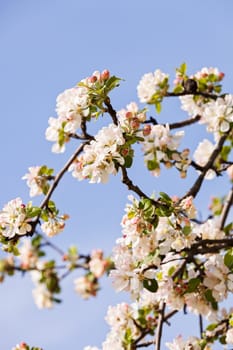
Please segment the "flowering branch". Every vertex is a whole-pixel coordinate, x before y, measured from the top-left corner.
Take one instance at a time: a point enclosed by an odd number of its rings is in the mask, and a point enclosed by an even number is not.
[[[191,188],[185,195],[182,199],[183,199],[190,196],[195,197],[198,193],[202,185],[202,183],[208,170],[213,166],[214,162],[221,151],[223,145],[228,136],[228,134],[224,134],[219,140],[208,161],[204,167],[201,174],[200,175],[197,179],[194,184]]]

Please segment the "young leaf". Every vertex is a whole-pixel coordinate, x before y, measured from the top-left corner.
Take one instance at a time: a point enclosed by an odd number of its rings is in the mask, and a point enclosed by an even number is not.
[[[156,280],[157,279],[144,279],[143,282],[143,287],[149,291],[153,293],[155,293],[156,292],[158,288],[158,284]]]

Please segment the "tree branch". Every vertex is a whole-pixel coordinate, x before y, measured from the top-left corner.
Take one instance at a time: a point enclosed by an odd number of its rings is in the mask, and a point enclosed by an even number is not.
[[[158,324],[157,329],[155,343],[155,350],[160,350],[161,344],[162,334],[164,318],[164,314],[166,305],[165,302],[162,302],[161,305],[161,309],[158,320]]]
[[[111,104],[110,98],[108,97],[107,96],[104,102],[107,108],[106,112],[108,112],[112,119],[114,124],[117,125],[118,125],[117,113],[116,112],[113,108]]]
[[[228,215],[231,207],[233,204],[233,185],[231,189],[229,192],[224,204],[221,215],[220,220],[220,230],[222,230],[223,229]]]
[[[201,119],[201,116],[200,115],[196,115],[196,116],[190,119],[189,119],[182,121],[174,123],[169,124],[169,128],[172,129],[180,128],[182,127],[191,125],[197,122]]]
[[[189,196],[191,196],[196,197],[196,196],[200,189],[202,185],[202,183],[208,170],[213,166],[214,162],[221,151],[223,145],[225,141],[228,136],[228,134],[226,133],[220,138],[218,143],[214,150],[213,151],[208,161],[204,167],[203,168],[202,172],[197,179],[194,184],[191,188],[185,195],[181,200]]]
[[[213,99],[215,100],[220,97],[222,97],[225,95],[219,95],[208,93],[198,91],[194,92],[190,92],[184,91],[183,92],[177,93],[171,92],[167,92],[165,95],[165,97],[175,97],[191,95],[196,96],[201,96],[207,98]]]
[[[70,158],[66,163],[62,169],[61,169],[55,177],[54,181],[45,197],[43,201],[41,202],[40,207],[42,209],[47,205],[53,193],[61,179],[64,175],[77,156],[83,151],[84,146],[88,144],[90,142],[88,141],[86,142],[81,144]]]
[[[201,117],[200,115],[196,115],[195,117],[184,120],[179,122],[173,123],[168,124],[170,130],[173,129],[179,128],[191,125],[197,122],[201,119]],[[150,124],[150,123],[154,125],[158,125],[158,124],[157,120],[153,117],[150,116],[149,120],[144,121],[143,124]],[[164,126],[167,124],[161,124]]]
[[[122,183],[123,183],[127,186],[129,190],[131,190],[137,194],[138,194],[139,197],[142,197],[150,199],[137,185],[134,185],[132,181],[128,176],[126,168],[123,166],[119,166],[121,167],[122,175]],[[154,202],[153,199],[152,201]]]

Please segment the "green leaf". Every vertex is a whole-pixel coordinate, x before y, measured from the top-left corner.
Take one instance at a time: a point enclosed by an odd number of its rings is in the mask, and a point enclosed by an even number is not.
[[[183,75],[185,75],[187,70],[187,66],[185,62],[184,62],[180,65],[179,70],[179,72]]]
[[[125,162],[124,164],[126,168],[130,168],[131,167],[133,162],[133,158],[130,156],[128,155],[124,158]]]
[[[219,325],[216,323],[215,323],[208,325],[206,328],[206,330],[212,331]]]
[[[39,247],[41,244],[42,237],[40,235],[36,235],[38,236],[33,237],[32,242],[33,247]]]
[[[226,335],[221,335],[223,336],[219,337],[219,341],[220,343],[225,345],[226,343]]]
[[[224,231],[226,235],[229,235],[233,228],[233,222],[230,223],[224,227]]]
[[[143,287],[149,291],[153,293],[155,293],[156,292],[158,288],[158,284],[156,280],[157,279],[144,279],[143,282]]]
[[[214,310],[218,310],[218,304],[212,294],[212,291],[208,289],[205,293],[206,300],[210,302],[212,307]]]
[[[191,226],[184,226],[182,229],[182,233],[186,236],[188,236],[191,232],[192,228],[191,230]]]
[[[168,204],[172,203],[172,199],[164,192],[159,192],[160,197],[164,200],[165,203],[170,203]]]
[[[214,85],[214,90],[216,93],[220,93],[222,89],[222,86],[220,85],[216,85],[215,87]]]
[[[228,159],[228,156],[231,151],[231,147],[229,146],[223,146],[221,152],[221,158],[225,161],[229,160]]]
[[[171,277],[176,270],[175,266],[171,266],[168,271],[168,276]]]
[[[56,209],[55,203],[51,200],[47,203],[49,204],[47,205],[49,209],[53,211],[54,210]]]
[[[159,163],[155,160],[150,160],[148,161],[147,162],[147,167],[149,171],[152,171],[156,169],[159,169]]]
[[[116,87],[118,87],[120,82],[122,79],[115,76],[111,76],[107,81],[105,84],[105,88],[106,94],[112,90]]]
[[[162,106],[160,102],[158,101],[159,102],[155,102],[155,108],[157,113],[160,114],[161,110],[162,110]]]
[[[156,214],[161,217],[168,217],[172,214],[173,210],[173,208],[171,207],[166,207],[165,205],[161,205],[161,206],[155,209]]]
[[[228,250],[224,257],[224,263],[231,271],[233,268],[233,249],[229,249],[231,250]]]
[[[43,221],[47,222],[48,220],[48,214],[46,210],[42,210],[41,215],[42,216],[40,216]]]
[[[186,291],[187,293],[191,293],[196,291],[197,288],[200,283],[201,282],[199,278],[194,278],[190,279],[188,283],[188,287]]]
[[[131,328],[127,328],[125,332],[124,340],[125,344],[129,345],[130,343],[131,345],[132,339],[132,332]]]
[[[39,215],[40,215],[41,211],[41,208],[37,207],[32,207],[28,209],[27,212],[27,217],[30,218],[35,217]]]
[[[177,84],[173,90],[173,93],[178,94],[183,92],[184,90],[183,86],[180,84],[178,84],[178,86]]]

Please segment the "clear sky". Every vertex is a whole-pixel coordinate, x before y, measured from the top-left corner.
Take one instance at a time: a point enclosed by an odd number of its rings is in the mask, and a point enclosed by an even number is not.
[[[48,118],[55,115],[56,96],[96,70],[107,68],[114,74],[125,79],[120,88],[112,94],[112,104],[117,109],[124,108],[126,104],[137,99],[136,88],[139,80],[143,74],[159,68],[172,75],[176,67],[186,60],[190,73],[194,72],[205,66],[216,66],[226,74],[225,90],[232,93],[233,71],[233,2],[229,0],[165,0],[161,1],[153,0],[98,0],[0,0],[0,68],[1,132],[0,142],[1,162],[0,185],[0,207],[13,198],[20,196],[26,203],[29,199],[28,190],[21,178],[27,171],[28,166],[46,164],[58,170],[75,148],[75,144],[70,145],[64,155],[55,155],[50,152],[51,144],[45,140],[44,134],[48,124]],[[55,307],[52,311],[39,311],[34,304],[31,295],[32,284],[28,278],[7,279],[0,287],[0,349],[7,350],[20,341],[24,340],[34,345],[42,346],[44,350],[81,349],[88,344],[100,346],[104,339],[107,328],[103,320],[108,305],[124,298],[110,289],[110,282],[104,281],[102,290],[97,298],[90,301],[82,301],[73,291],[72,278],[65,280],[63,293],[64,303]],[[77,182],[67,174],[55,196],[58,207],[70,214],[71,218],[66,231],[54,240],[65,248],[71,243],[77,243],[81,252],[88,253],[93,247],[103,247],[106,253],[110,252],[115,240],[120,234],[120,222],[127,196],[127,191],[119,182],[119,178],[112,179],[106,186]],[[165,181],[170,178],[164,173],[162,179],[156,180],[150,177],[143,183],[145,173],[141,168],[141,164],[133,169],[131,173],[135,181],[139,181],[146,191],[165,191],[172,195],[184,193],[184,186],[177,173],[174,181]],[[183,115],[174,103],[166,108],[161,117],[163,121],[181,119]],[[175,333],[167,329],[166,337],[170,340]],[[191,134],[190,143],[195,142],[198,135]],[[207,205],[209,198],[200,197]],[[215,188],[215,193],[221,193],[221,188]],[[177,333],[182,332],[183,326],[176,329]],[[209,186],[209,195],[214,187]]]

